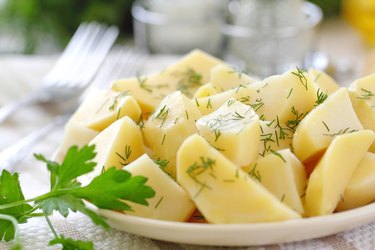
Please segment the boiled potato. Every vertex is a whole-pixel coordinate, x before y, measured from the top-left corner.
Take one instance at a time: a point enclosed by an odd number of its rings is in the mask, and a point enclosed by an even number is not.
[[[202,137],[195,134],[186,139],[180,148],[177,154],[177,180],[180,184],[188,193],[199,210],[210,223],[251,223],[256,222],[279,221],[300,218],[300,215],[288,207],[256,181],[251,178],[243,171],[232,163],[218,151],[209,145],[209,143]]]
[[[262,104],[256,112],[265,120],[277,120],[281,123],[285,124],[289,121],[302,117],[313,108],[316,101],[316,94],[317,90],[315,85],[310,80],[306,73],[301,71],[300,69],[296,69],[287,72],[281,75],[277,75],[266,78],[262,82],[257,84],[258,86],[256,99]]]
[[[208,83],[203,85],[195,92],[194,97],[195,99],[210,96],[216,94],[217,94],[217,92],[213,87],[211,83]]]
[[[369,203],[375,199],[375,154],[368,152],[365,156],[361,161],[345,189],[343,196],[338,205],[337,210],[341,211],[350,209],[358,207],[365,205]]]
[[[257,80],[244,73],[233,68],[227,65],[221,64],[219,64],[211,69],[210,76],[210,82],[215,90],[219,92],[221,92],[234,88],[238,87],[240,85],[247,85],[253,82],[257,81]]]
[[[115,121],[125,116],[131,117],[134,121],[138,121],[141,115],[141,110],[136,100],[126,92],[117,92],[109,90],[96,90],[91,92],[89,96],[85,100],[74,114],[71,119],[82,124],[87,127],[94,130],[101,131],[107,127]]]
[[[363,130],[341,135],[335,137],[319,162],[311,174],[307,186],[305,201],[305,208],[308,216],[316,216],[329,214],[333,212],[340,200],[344,196],[344,191],[357,167],[362,159],[366,154],[368,149],[375,139],[375,133],[370,130]]]
[[[185,95],[178,91],[176,91],[166,97],[155,111],[144,124],[142,131],[147,145],[159,158],[169,161],[168,165],[164,170],[174,178],[176,174],[175,165],[176,153],[179,147],[186,138],[190,135],[197,132],[197,129],[194,122],[201,117],[199,110],[194,105]]]
[[[261,100],[256,98],[257,94],[257,86],[254,84],[250,84],[248,85],[240,85],[234,88],[223,92],[208,96],[199,98],[194,98],[193,102],[203,115],[206,115],[211,113],[218,109],[222,105],[231,98],[234,98],[239,101],[245,104],[252,106],[255,111],[262,105]]]
[[[90,143],[92,145],[96,145],[96,156],[94,160],[99,167],[103,167],[106,169],[113,167],[120,169],[132,162],[144,153],[144,148],[141,130],[134,121],[128,117],[123,117],[98,134]]]
[[[240,102],[232,98],[225,103],[216,111],[208,115],[202,117],[196,121],[196,125],[201,135],[213,146],[221,152],[221,153],[238,166],[244,166],[253,162],[257,159],[260,140],[260,132],[259,117],[251,107]]]
[[[306,184],[307,184],[306,173],[303,165],[293,153],[288,149],[284,149],[282,150],[276,151],[258,160],[252,167],[249,172],[250,176],[257,180],[281,201],[286,204],[301,215],[305,214],[301,198],[304,196]]]
[[[81,123],[78,122],[73,119],[70,119],[64,128],[64,134],[62,142],[60,146],[60,150],[63,155],[64,155],[71,146],[76,145],[79,147],[81,147],[89,143],[93,138],[99,134],[99,131],[98,131],[88,128]]]
[[[339,135],[363,129],[363,128],[355,113],[351,104],[347,88],[341,88],[332,94],[321,104],[313,109],[300,123],[295,132],[293,139],[293,146],[294,152],[301,161],[307,162],[323,152],[329,145],[334,138]]]
[[[360,121],[365,129],[370,129],[375,131],[375,74],[374,74],[361,78],[353,82],[349,87],[350,93],[350,97],[355,111]],[[375,143],[371,146],[370,151],[375,153]]]
[[[137,176],[141,175],[147,178],[147,185],[153,188],[156,194],[154,197],[148,200],[149,205],[145,206],[130,202],[126,202],[132,207],[133,211],[126,211],[126,214],[135,215],[143,217],[163,220],[172,221],[178,221],[182,222],[188,220],[195,210],[195,206],[190,199],[186,192],[173,180],[165,173],[161,170],[157,164],[145,154],[140,157],[128,165],[123,168],[128,171],[133,174],[131,175]]]
[[[290,124],[286,125],[274,120],[272,121],[268,121],[260,120],[260,127],[261,131],[260,138],[259,155],[263,157],[270,153],[281,149],[292,148],[292,142],[294,130],[298,124]]]
[[[138,102],[142,109],[145,113],[154,111],[164,97],[174,91],[179,90],[190,98],[198,88],[209,81],[210,71],[214,66],[225,63],[199,50],[195,50],[190,53],[180,60],[181,61],[156,74],[145,77],[146,76],[139,76],[135,78],[127,79],[122,79],[115,81],[112,85],[112,89],[116,91],[125,91],[134,97]]]
[[[322,94],[331,94],[337,90],[338,90],[340,86],[339,85],[334,79],[324,72],[317,69],[309,69],[308,71],[308,75],[312,82],[316,84],[320,90],[321,95]]]

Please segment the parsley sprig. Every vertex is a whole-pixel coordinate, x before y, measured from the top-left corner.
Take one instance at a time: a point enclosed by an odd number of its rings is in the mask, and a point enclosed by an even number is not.
[[[148,205],[147,199],[152,198],[155,194],[154,190],[145,184],[148,179],[142,176],[133,176],[128,172],[124,170],[119,170],[113,167],[94,178],[90,183],[85,186],[81,185],[77,178],[94,170],[96,163],[92,161],[96,154],[94,151],[95,145],[78,148],[76,145],[70,148],[61,164],[48,160],[43,156],[39,154],[35,155],[36,159],[46,163],[50,176],[50,191],[34,198],[25,200],[19,181],[19,173],[12,174],[4,169],[0,177],[0,240],[10,241],[14,239],[14,244],[13,249],[21,249],[21,244],[17,232],[18,224],[26,223],[31,217],[44,216],[55,238],[48,243],[51,245],[61,244],[63,249],[93,249],[93,243],[88,241],[83,241],[66,238],[55,231],[49,217],[55,210],[65,217],[67,217],[70,211],[76,212],[78,211],[90,217],[94,223],[108,229],[109,227],[104,218],[88,208],[83,201],[88,201],[97,207],[103,209],[130,211],[132,210],[131,206],[125,202],[128,201],[144,205]]]

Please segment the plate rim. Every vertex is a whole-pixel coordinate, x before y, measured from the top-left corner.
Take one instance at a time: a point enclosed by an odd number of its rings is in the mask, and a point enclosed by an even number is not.
[[[331,235],[339,233],[359,227],[371,222],[375,221],[375,202],[361,207],[328,215],[274,222],[252,223],[220,224],[213,224],[184,222],[166,221],[129,215],[115,211],[95,208],[95,210],[101,215],[105,217],[110,225],[122,231],[154,239],[178,243],[201,245],[222,246],[254,246],[285,243],[296,241],[308,240]],[[246,232],[246,237],[253,233],[260,234],[263,232],[271,232],[276,234],[267,241],[241,237],[232,237],[241,232]],[[286,234],[287,231],[293,232],[297,232],[303,228],[308,231],[311,229],[321,228],[322,224],[328,226],[327,230],[322,229],[311,235],[308,234],[304,236],[299,234],[288,238],[278,237]],[[213,241],[213,237],[204,238],[204,234],[210,235],[216,233],[218,241]],[[188,239],[192,237],[183,238],[180,236],[188,233],[192,234],[195,241]],[[233,236],[225,240],[219,238],[225,235]],[[144,227],[145,231],[133,228],[135,226]],[[170,237],[168,233],[177,234],[176,238]],[[160,234],[159,230],[164,231],[166,236]]]

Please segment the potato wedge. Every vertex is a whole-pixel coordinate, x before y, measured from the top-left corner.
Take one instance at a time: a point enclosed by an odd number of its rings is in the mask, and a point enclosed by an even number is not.
[[[258,81],[257,80],[244,73],[240,71],[238,71],[231,67],[227,65],[223,64],[219,64],[211,69],[210,78],[210,82],[216,91],[221,92],[234,88],[238,87],[240,85],[247,85],[256,81]]]
[[[112,85],[112,90],[123,92],[125,91],[134,97],[141,107],[142,111],[146,113],[154,111],[164,97],[174,91],[179,90],[190,98],[198,88],[209,81],[210,70],[216,65],[225,63],[218,59],[199,50],[195,50],[183,57],[179,62],[156,74],[148,76],[139,76],[135,78],[127,79],[122,79],[115,81]]]
[[[149,204],[148,207],[131,202],[127,202],[132,207],[133,211],[126,211],[125,214],[135,215],[143,217],[163,220],[172,221],[178,221],[182,222],[187,221],[195,210],[195,206],[192,202],[187,194],[178,184],[159,168],[157,164],[145,154],[140,157],[125,167],[123,168],[136,176],[140,175],[147,178],[147,185],[153,188],[156,194],[154,197],[148,200]]]
[[[341,211],[346,210],[358,207],[365,205],[369,203],[375,199],[375,154],[368,152],[362,160],[351,178],[349,183],[345,189],[343,196],[338,205],[336,210]]]
[[[257,160],[260,141],[260,132],[259,117],[251,107],[240,102],[233,98],[224,103],[217,111],[202,117],[196,121],[196,125],[201,135],[212,145],[237,166],[245,166]]]
[[[309,69],[308,71],[308,75],[312,81],[312,82],[316,84],[321,91],[321,93],[324,93],[329,95],[338,90],[340,86],[339,85],[335,80],[326,73],[317,69]]]
[[[207,220],[211,223],[245,223],[275,221],[279,221],[300,218],[300,215],[281,202],[260,184],[254,180],[215,149],[202,137],[198,135],[192,135],[182,144],[177,154],[177,180],[186,191]]]
[[[97,164],[98,167],[103,167],[106,169],[113,167],[120,169],[136,159],[144,153],[144,148],[141,130],[133,120],[126,116],[115,122],[96,136],[89,144],[96,146],[96,152],[97,154],[94,160]]]
[[[333,212],[342,197],[343,197],[345,189],[362,159],[366,154],[368,149],[375,139],[375,133],[370,130],[363,130],[341,135],[335,137],[322,158],[313,171],[310,176],[307,187],[305,201],[305,208],[308,216],[316,216],[329,214]]]
[[[144,124],[142,131],[147,145],[153,152],[158,157],[164,160],[168,160],[169,162],[168,166],[164,169],[168,174],[174,177],[176,176],[175,164],[176,154],[179,147],[188,136],[198,131],[195,125],[195,121],[201,117],[200,112],[188,98],[180,92],[176,91],[165,98],[153,114],[148,119]]]
[[[322,153],[329,145],[334,138],[339,135],[363,129],[362,125],[358,119],[354,111],[346,88],[341,88],[329,96],[323,103],[316,107],[301,121],[294,134],[293,141],[293,146],[294,152],[302,162],[306,162],[313,158],[317,155]]]
[[[289,149],[284,149],[282,150],[276,151],[258,160],[252,167],[249,172],[250,176],[257,180],[281,201],[303,216],[304,210],[301,198],[305,195],[305,190],[307,182],[305,169],[301,162],[298,159]]]
[[[257,111],[258,115],[264,120],[272,121],[277,119],[281,123],[286,124],[288,121],[296,119],[296,113],[304,115],[308,112],[313,109],[316,99],[316,86],[311,81],[305,72],[299,69],[297,69],[288,71],[281,75],[277,75],[266,78],[260,83],[255,84],[259,86],[257,90],[257,98],[262,105]]]
[[[89,95],[74,114],[71,119],[82,124],[88,128],[99,131],[101,131],[117,120],[125,116],[131,117],[134,121],[138,121],[142,113],[140,108],[136,100],[126,92],[117,92],[110,90],[95,90]]]

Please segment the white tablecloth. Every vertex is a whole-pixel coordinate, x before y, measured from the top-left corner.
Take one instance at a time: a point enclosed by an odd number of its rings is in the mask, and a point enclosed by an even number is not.
[[[87,218],[80,214],[72,214],[66,219],[56,216],[51,219],[58,232],[68,237],[93,241],[96,249],[110,249],[114,250],[125,249],[168,249],[172,250],[189,249],[230,249],[224,248],[186,245],[164,242],[143,237],[116,230],[106,231],[96,226]],[[45,73],[52,65],[57,57],[2,56],[0,60],[0,105],[31,90],[37,86]],[[327,237],[299,242],[260,247],[260,249],[375,249],[375,222],[350,231]],[[49,121],[59,111],[52,107],[33,106],[18,111],[5,123],[0,125],[0,151],[23,136]],[[17,171],[21,172],[20,179],[26,197],[33,197],[48,190],[49,186],[47,172],[44,165],[36,161],[31,155],[17,166]],[[24,249],[36,250],[49,249],[61,249],[57,246],[53,247],[47,246],[52,236],[44,218],[29,219],[29,223],[20,226],[21,239],[23,243]],[[62,138],[62,127],[44,139],[33,151],[51,157]],[[155,60],[147,65],[148,69],[164,67],[162,60]],[[10,249],[10,243],[0,242],[0,249]],[[321,43],[328,44],[332,43],[330,36],[326,36],[326,40],[322,40]],[[242,247],[237,249],[255,249],[259,247]]]

